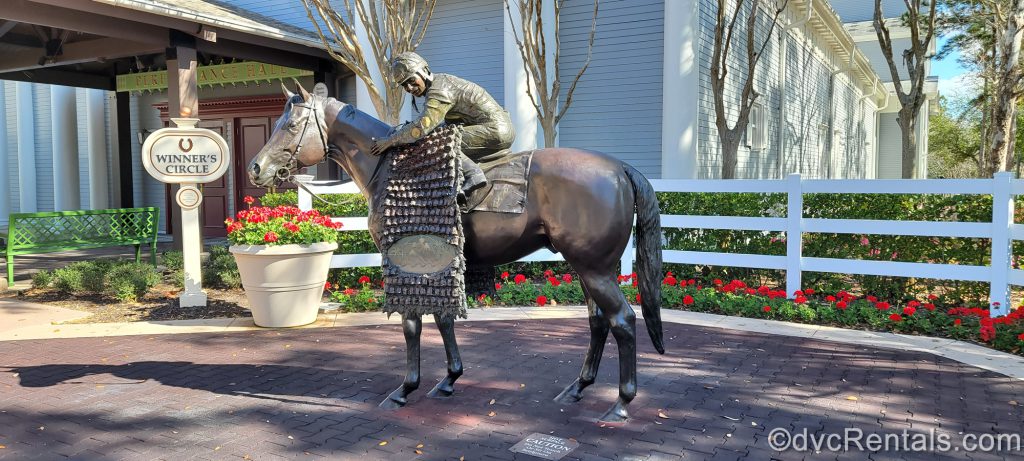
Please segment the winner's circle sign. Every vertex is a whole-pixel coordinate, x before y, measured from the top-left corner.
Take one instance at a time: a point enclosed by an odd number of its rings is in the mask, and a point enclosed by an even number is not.
[[[149,136],[144,143],[142,149],[142,162],[148,173],[161,182],[170,183],[208,183],[221,177],[229,169],[229,148],[225,140],[217,133],[211,130],[196,127],[184,119],[173,119],[180,127],[160,129]]]

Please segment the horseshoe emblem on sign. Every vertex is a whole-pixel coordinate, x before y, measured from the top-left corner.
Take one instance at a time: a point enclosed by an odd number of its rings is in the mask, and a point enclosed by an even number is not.
[[[193,147],[193,142],[190,138],[187,138],[179,140],[179,149],[183,152],[189,152]],[[185,143],[187,140],[187,147],[185,147]]]

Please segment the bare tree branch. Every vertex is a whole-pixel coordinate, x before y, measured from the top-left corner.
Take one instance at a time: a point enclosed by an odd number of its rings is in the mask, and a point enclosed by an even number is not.
[[[437,0],[341,0],[343,15],[332,6],[332,0],[301,0],[310,19],[330,56],[350,69],[365,83],[373,105],[382,119],[391,124],[397,124],[404,97],[400,82],[394,82],[389,70],[392,57],[403,52],[414,51],[422,42]],[[383,80],[383,89],[377,87],[373,80],[366,52],[357,40],[357,24],[365,30],[373,61]]]

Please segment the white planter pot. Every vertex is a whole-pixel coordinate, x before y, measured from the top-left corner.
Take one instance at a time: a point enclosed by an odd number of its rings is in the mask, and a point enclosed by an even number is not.
[[[229,248],[236,260],[244,290],[249,301],[255,325],[265,327],[291,327],[309,324],[317,319],[319,305],[322,298],[332,255],[337,243],[315,243],[308,245],[293,244],[276,246],[258,245],[234,245]]]

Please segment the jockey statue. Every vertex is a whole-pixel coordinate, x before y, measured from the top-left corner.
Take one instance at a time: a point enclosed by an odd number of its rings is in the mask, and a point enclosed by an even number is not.
[[[461,144],[462,151],[461,162],[465,179],[462,192],[466,194],[485,185],[487,181],[481,168],[475,163],[494,153],[510,147],[514,141],[515,133],[509,115],[486,90],[474,83],[452,75],[441,73],[431,73],[427,62],[415,52],[404,52],[393,59],[391,70],[396,82],[414,97],[413,103],[416,107],[415,97],[425,97],[424,109],[415,120],[402,126],[385,138],[377,139],[371,151],[374,155],[380,155],[393,146],[412,143],[423,138],[442,123],[464,125]]]

